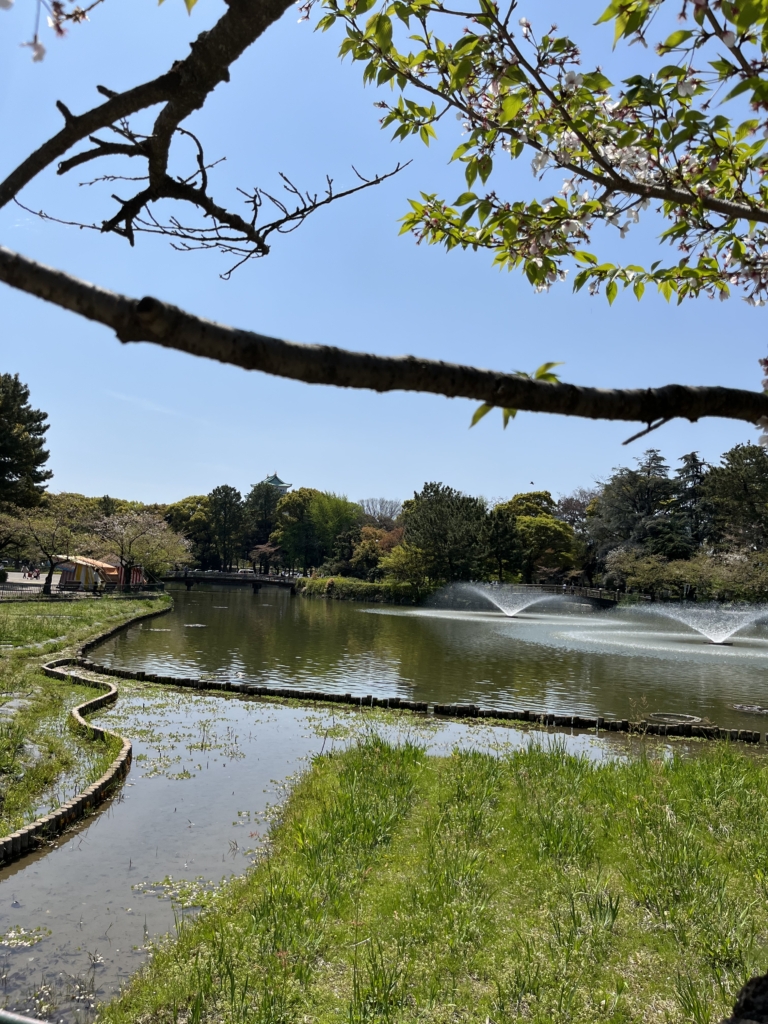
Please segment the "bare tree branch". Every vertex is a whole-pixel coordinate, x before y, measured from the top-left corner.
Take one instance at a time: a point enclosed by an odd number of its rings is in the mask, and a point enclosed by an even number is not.
[[[297,344],[222,325],[195,316],[152,297],[135,299],[95,286],[0,247],[0,281],[113,329],[121,342],[144,341],[241,367],[310,383],[383,391],[399,390],[421,392],[473,399],[501,407],[598,419],[645,422],[650,425],[659,419],[685,418],[694,421],[706,416],[716,416],[754,423],[768,415],[768,394],[730,388],[672,385],[651,389],[610,390],[541,382],[483,369],[412,357],[388,357],[350,351],[330,346]]]
[[[66,110],[64,128],[21,163],[0,185],[0,208],[5,205],[38,174],[78,142],[128,116],[159,103],[166,103],[155,122],[155,132],[151,138],[150,186],[160,183],[165,175],[171,138],[179,123],[192,112],[202,107],[209,93],[220,83],[229,80],[229,66],[272,24],[291,6],[291,0],[229,0],[228,9],[212,29],[199,35],[191,45],[191,53],[186,59],[176,62],[168,73],[125,92],[116,94],[102,88],[101,92],[109,96],[107,102],[77,117]]]

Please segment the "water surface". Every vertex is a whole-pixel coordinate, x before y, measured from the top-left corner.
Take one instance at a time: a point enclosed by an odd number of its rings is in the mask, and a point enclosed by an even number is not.
[[[732,646],[714,646],[692,627],[664,616],[663,609],[621,608],[604,611],[554,598],[511,617],[492,610],[397,607],[294,597],[280,591],[200,588],[192,592],[174,591],[176,606],[168,616],[135,626],[107,642],[93,655],[105,664],[172,675],[235,679],[260,685],[289,686],[440,702],[474,702],[482,706],[630,718],[653,712],[680,712],[707,718],[723,727],[768,728],[768,717],[736,711],[733,704],[768,705],[768,629],[764,623],[753,623],[732,636]]]

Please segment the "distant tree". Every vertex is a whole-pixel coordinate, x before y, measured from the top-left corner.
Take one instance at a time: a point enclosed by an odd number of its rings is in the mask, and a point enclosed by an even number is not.
[[[360,563],[353,565],[353,560],[361,538],[361,530],[357,528],[352,530],[340,533],[335,539],[330,553],[320,567],[319,573],[324,576],[341,576],[354,577],[358,575],[356,570]]]
[[[768,453],[761,445],[739,444],[722,455],[720,466],[713,467],[704,484],[705,493],[712,500],[714,507],[715,528],[722,543],[762,550],[768,548]]]
[[[235,488],[228,485],[223,485],[213,489],[208,496],[208,515],[213,542],[218,558],[220,568],[230,570],[241,548],[243,521],[243,505],[241,493]]]
[[[579,575],[585,576],[591,586],[599,567],[596,544],[589,530],[589,518],[600,492],[597,488],[588,488],[580,487],[570,494],[562,497],[558,501],[554,515],[570,525],[574,531],[574,560],[579,569]]]
[[[214,541],[210,518],[210,504],[208,495],[192,495],[166,507],[164,514],[165,520],[175,532],[187,538],[193,560],[202,570],[217,567],[217,553]]]
[[[61,495],[46,495],[36,508],[22,508],[18,510],[18,518],[20,538],[28,552],[48,563],[48,569],[42,592],[47,595],[51,593],[53,576],[57,568],[73,554],[77,538],[78,527],[82,525],[82,502],[77,500],[83,496]]]
[[[311,566],[319,564],[319,548],[316,529],[311,510],[314,496],[319,493],[313,489],[301,487],[281,497],[276,510],[276,526],[270,538],[270,542],[280,547],[288,564],[292,568],[297,565],[301,566],[305,574]]]
[[[402,502],[398,499],[376,498],[365,498],[358,502],[371,524],[386,530],[392,530],[401,514],[402,510]]]
[[[521,516],[555,515],[557,505],[549,491],[533,491],[516,494],[505,505],[514,516]]]
[[[276,527],[276,510],[282,494],[280,490],[268,483],[263,481],[257,484],[253,485],[243,501],[243,529],[246,546],[250,549],[268,544],[270,536]]]
[[[693,548],[685,518],[676,506],[677,482],[670,478],[668,466],[658,451],[651,449],[638,459],[637,469],[623,467],[616,470],[603,487],[593,506],[589,522],[590,533],[596,543],[599,555],[604,557],[609,550],[619,546],[640,547],[650,554],[657,554],[669,558],[685,558],[691,555]]]
[[[620,585],[629,590],[637,590],[652,597],[674,585],[672,576],[671,563],[661,555],[647,552],[637,549],[616,548],[606,557],[606,582],[612,586]]]
[[[311,499],[309,514],[314,525],[318,551],[318,559],[322,561],[331,554],[340,538],[345,537],[344,546],[353,545],[359,538],[363,513],[359,504],[348,500],[345,496],[329,492],[314,491]]]
[[[20,521],[17,514],[10,512],[0,512],[0,555],[8,551],[14,552],[17,559],[21,548],[24,542],[24,532]]]
[[[53,476],[52,472],[44,468],[50,455],[44,445],[44,438],[48,428],[46,413],[32,408],[29,401],[29,388],[19,381],[18,374],[0,373],[0,507],[33,507],[39,503],[45,489],[45,483]]]
[[[385,579],[392,582],[409,584],[412,588],[415,599],[423,592],[427,584],[429,573],[428,560],[422,550],[404,541],[381,558],[379,565]]]
[[[520,540],[517,528],[517,518],[509,503],[498,504],[488,513],[484,525],[484,538],[489,564],[498,577],[499,582],[503,581],[506,573],[516,573],[520,567],[521,555]]]
[[[101,516],[108,517],[116,513],[119,509],[119,505],[118,501],[107,494],[105,494],[99,501]]]
[[[469,496],[440,483],[425,483],[422,491],[403,503],[403,516],[406,542],[421,551],[429,578],[434,581],[466,580],[483,575],[482,567],[486,552],[484,541],[486,506],[483,499]]]
[[[516,518],[516,527],[521,550],[521,565],[524,582],[529,583],[533,582],[535,574],[550,571],[547,575],[554,574],[560,575],[573,565],[574,549],[574,531],[570,525],[548,514],[535,516],[522,515]]]
[[[554,511],[555,515],[573,527],[575,532],[586,529],[588,520],[590,506],[600,493],[597,488],[590,488],[580,487],[570,494],[562,497],[557,502]]]
[[[261,573],[268,573],[270,568],[273,564],[277,564],[280,558],[280,549],[277,545],[267,542],[267,543],[255,546],[248,554],[249,560],[253,563],[254,571]]]
[[[682,521],[692,549],[697,549],[714,534],[714,505],[707,493],[706,482],[710,467],[699,457],[697,452],[692,452],[681,457],[680,461],[681,465],[676,474],[675,479],[677,489],[676,504],[678,515]]]
[[[363,525],[360,531],[360,536],[350,559],[350,572],[352,576],[371,582],[378,580],[382,577],[381,560],[397,546],[402,541],[403,533],[403,527],[396,527],[392,530],[388,530],[371,525]]]
[[[131,571],[135,566],[141,566],[152,572],[161,571],[183,560],[186,556],[187,550],[182,537],[174,532],[163,518],[149,511],[118,513],[98,519],[93,523],[93,532],[100,542],[100,546],[96,549],[103,558],[115,558],[121,567],[124,584],[130,583]]]

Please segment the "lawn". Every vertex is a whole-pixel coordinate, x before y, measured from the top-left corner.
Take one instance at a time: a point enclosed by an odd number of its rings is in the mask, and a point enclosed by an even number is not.
[[[157,606],[156,602],[149,602],[145,600],[127,600],[120,598],[102,598],[73,600],[7,601],[0,603],[0,647],[19,647],[55,640],[70,644]]]
[[[206,896],[199,916],[183,918],[176,937],[165,941],[119,999],[102,1009],[101,1020],[110,1024],[173,1022],[232,1024],[411,1022],[637,1022],[715,1022],[726,1016],[744,979],[765,969],[768,922],[768,780],[763,759],[729,744],[703,744],[697,757],[647,757],[639,740],[634,756],[599,763],[535,744],[507,756],[456,752],[448,758],[432,758],[413,745],[393,746],[374,735],[343,752],[317,757],[288,799],[262,859],[246,874]]]

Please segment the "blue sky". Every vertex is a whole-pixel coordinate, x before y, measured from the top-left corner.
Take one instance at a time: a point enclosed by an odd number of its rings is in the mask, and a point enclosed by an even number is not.
[[[271,256],[248,265],[224,282],[225,258],[215,253],[178,254],[162,239],[140,236],[134,249],[117,237],[46,223],[13,205],[0,212],[1,242],[25,254],[129,295],[153,294],[207,317],[289,339],[392,354],[413,354],[507,370],[531,370],[547,359],[560,360],[566,381],[608,387],[646,387],[673,382],[759,388],[765,312],[741,302],[689,302],[678,308],[649,293],[642,303],[621,295],[613,307],[563,285],[537,296],[519,275],[493,270],[489,254],[446,253],[398,236],[398,219],[421,188],[454,198],[463,189],[459,171],[446,163],[461,130],[454,121],[429,152],[419,142],[394,143],[378,128],[377,93],[361,85],[361,68],[337,60],[338,33],[317,34],[291,9],[245,56],[192,122],[205,141],[207,159],[228,158],[212,174],[212,192],[222,201],[237,204],[236,187],[278,189],[281,170],[307,189],[320,190],[327,172],[339,187],[354,183],[353,165],[369,176],[413,157],[411,166],[393,180],[321,211],[291,236],[276,239]],[[244,490],[273,470],[290,483],[364,496],[407,497],[426,480],[438,480],[495,499],[533,487],[559,494],[591,483],[642,452],[644,445],[620,446],[637,427],[522,414],[504,431],[497,413],[468,430],[474,403],[423,395],[383,395],[311,386],[227,367],[143,344],[122,345],[105,329],[0,285],[0,365],[29,383],[34,404],[49,412],[52,488],[168,502],[227,482]],[[12,11],[0,11],[0,177],[61,126],[57,98],[78,113],[97,102],[96,84],[122,90],[165,70],[224,8],[217,0],[201,0],[189,18],[181,0],[108,0],[63,41],[46,32],[47,59],[36,65],[19,43],[30,37],[34,0],[17,0]],[[24,204],[62,218],[102,220],[115,208],[109,192],[127,193],[132,185],[80,186],[90,173],[59,178],[50,170],[24,191]],[[610,53],[611,28],[592,26],[601,4],[530,4],[532,21],[552,11],[588,49],[586,65],[600,59],[617,79],[646,57],[636,48]],[[671,423],[648,439],[671,461],[691,449],[714,461],[727,447],[758,436],[748,425],[710,419],[698,425]],[[622,242],[610,237],[601,251],[629,263],[661,258],[650,222]],[[517,197],[547,194],[557,188],[536,183],[526,162],[497,170],[494,185]]]

